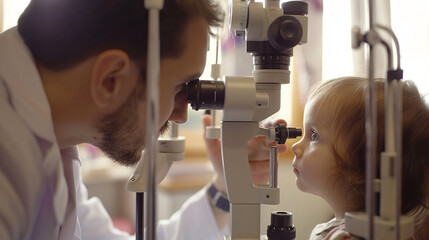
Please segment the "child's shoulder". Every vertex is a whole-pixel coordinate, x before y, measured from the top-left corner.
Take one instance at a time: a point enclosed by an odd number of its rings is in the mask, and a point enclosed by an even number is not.
[[[325,239],[328,234],[339,226],[342,226],[340,225],[344,224],[344,219],[335,219],[335,218],[327,222],[316,225],[311,234],[310,240],[318,240]]]
[[[325,223],[318,224],[313,230],[310,239],[313,240],[360,240],[360,238],[354,236],[349,233],[345,230],[345,223],[344,219],[333,219]]]
[[[331,233],[330,231],[323,240],[364,240],[364,238],[361,238],[353,235],[349,233],[345,230],[345,224],[341,224],[341,225],[331,230]],[[407,240],[416,240],[414,239],[416,238],[412,237]]]
[[[357,237],[352,235],[346,231],[345,230],[345,225],[343,224],[333,229],[329,233],[325,238],[325,240],[359,240],[362,238]]]

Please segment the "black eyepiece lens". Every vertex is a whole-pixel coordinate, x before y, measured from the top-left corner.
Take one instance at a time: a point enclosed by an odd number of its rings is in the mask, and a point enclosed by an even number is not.
[[[223,109],[224,102],[225,96],[225,87],[223,82],[221,81],[200,80],[196,79],[198,80],[193,80],[188,82],[187,87],[187,102],[191,104],[192,109],[196,110],[203,109],[209,109],[214,110],[219,109]]]

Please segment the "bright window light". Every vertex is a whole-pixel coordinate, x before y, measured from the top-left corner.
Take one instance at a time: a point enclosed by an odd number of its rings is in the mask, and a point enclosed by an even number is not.
[[[404,79],[411,80],[415,82],[421,93],[426,94],[426,99],[429,104],[429,84],[427,72],[427,69],[429,65],[429,16],[427,13],[427,9],[429,9],[429,1],[413,0],[404,1],[398,0],[391,0],[392,16],[392,28],[395,32],[399,41],[401,56],[401,67],[404,71]]]
[[[19,17],[26,7],[29,4],[30,0],[3,0],[3,25],[1,29],[6,30],[16,25]]]
[[[352,62],[351,39],[350,35],[351,27],[351,20],[350,1],[338,0],[334,0],[330,1],[325,1],[323,7],[323,21],[322,56],[322,63],[323,67],[322,74],[322,80],[326,80],[346,76],[351,76],[353,73]]]

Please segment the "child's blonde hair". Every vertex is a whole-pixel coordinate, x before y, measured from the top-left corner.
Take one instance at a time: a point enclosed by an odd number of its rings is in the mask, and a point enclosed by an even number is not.
[[[308,100],[315,102],[315,109],[323,110],[332,118],[330,132],[333,140],[331,144],[332,150],[336,158],[338,169],[335,182],[345,191],[345,197],[351,208],[346,211],[360,211],[365,209],[365,144],[366,140],[365,133],[365,98],[368,80],[352,76],[319,83],[311,93]],[[416,239],[429,239],[428,226],[429,164],[429,108],[415,86],[412,81],[404,81],[402,93],[403,103],[403,133],[403,147],[402,152],[403,159],[402,214],[413,214],[416,218]],[[384,149],[385,118],[384,79],[375,79],[375,86],[377,97],[377,158]],[[376,166],[379,170],[379,158]]]

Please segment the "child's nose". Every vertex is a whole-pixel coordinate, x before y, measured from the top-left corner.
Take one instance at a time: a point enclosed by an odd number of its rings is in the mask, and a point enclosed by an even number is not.
[[[298,158],[302,156],[302,150],[299,146],[299,142],[294,144],[293,144],[291,148],[292,152],[294,153],[297,158],[298,156]]]

